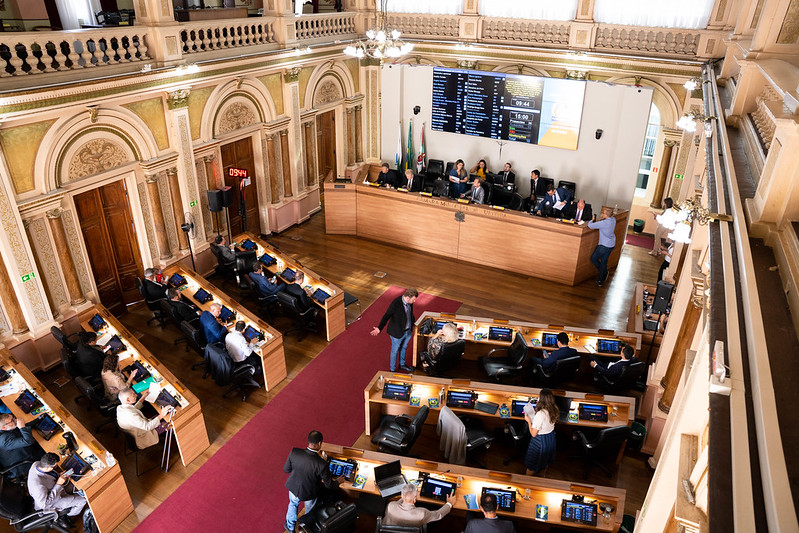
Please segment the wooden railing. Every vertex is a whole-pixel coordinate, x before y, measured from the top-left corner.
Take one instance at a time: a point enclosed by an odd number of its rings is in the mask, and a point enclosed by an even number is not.
[[[273,19],[262,17],[260,18],[248,18],[190,22],[181,24],[180,36],[182,44],[182,50],[184,54],[189,54],[223,49],[236,48],[275,43],[275,36],[273,25]]]
[[[337,13],[306,15],[295,19],[295,30],[297,40],[302,40],[351,35],[355,33],[356,29],[355,18],[357,13],[349,12],[335,12]]]

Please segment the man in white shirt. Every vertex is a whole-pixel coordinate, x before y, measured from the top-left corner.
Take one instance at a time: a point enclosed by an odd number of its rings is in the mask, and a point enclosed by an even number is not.
[[[68,517],[74,517],[80,514],[87,502],[84,496],[73,493],[75,487],[69,483],[71,477],[65,472],[60,475],[53,471],[61,458],[55,453],[45,453],[41,459],[33,464],[29,471],[27,481],[28,492],[34,501],[34,508],[38,510],[56,510],[60,514],[65,511],[66,516],[58,518],[58,524],[69,529],[74,527]]]
[[[144,449],[158,443],[160,434],[165,430],[166,426],[161,425],[162,421],[172,410],[170,406],[164,407],[159,415],[152,419],[147,419],[140,410],[146,396],[144,393],[139,401],[134,390],[127,388],[119,392],[118,397],[121,404],[117,408],[117,422],[120,428],[133,436],[139,449]]]
[[[233,361],[238,365],[244,363],[250,364],[258,368],[260,359],[253,351],[258,341],[258,336],[248,342],[246,338],[243,334],[246,326],[244,321],[237,321],[233,331],[229,332],[225,339],[227,351]]]
[[[417,495],[417,487],[410,483],[403,486],[400,500],[390,502],[387,506],[383,524],[387,525],[410,526],[420,526],[430,522],[439,520],[448,514],[457,500],[454,492],[449,495],[446,502],[442,507],[435,511],[431,511],[424,508],[415,506]]]

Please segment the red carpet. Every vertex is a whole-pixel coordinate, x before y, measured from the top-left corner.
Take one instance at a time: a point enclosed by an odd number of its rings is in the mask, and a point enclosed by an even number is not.
[[[625,242],[627,244],[645,248],[649,250],[653,249],[654,243],[654,238],[649,236],[638,235],[632,234],[627,234]]]
[[[390,341],[386,333],[373,338],[368,332],[378,323],[388,304],[404,290],[398,287],[392,287],[363,313],[362,317],[332,342],[282,391],[175,492],[149,515],[135,530],[140,533],[159,532],[260,531],[281,532],[289,497],[284,485],[287,476],[282,469],[290,448],[303,445],[310,429],[321,430],[327,442],[351,446],[364,430],[363,389],[378,370],[388,370]],[[421,293],[414,305],[415,315],[427,310],[454,313],[461,306],[458,302]]]

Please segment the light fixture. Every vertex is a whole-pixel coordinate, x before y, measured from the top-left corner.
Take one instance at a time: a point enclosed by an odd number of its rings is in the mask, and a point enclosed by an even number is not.
[[[175,75],[180,75],[191,74],[199,72],[200,68],[197,64],[191,63],[193,64],[183,64],[176,67],[175,71]]]
[[[294,55],[297,56],[306,55],[311,53],[311,48],[308,46],[302,48],[298,48],[294,50]]]
[[[386,9],[387,0],[380,0],[380,11],[377,17],[376,26],[366,31],[366,38],[344,48],[344,54],[360,59],[366,57],[380,59],[381,65],[385,58],[396,59],[409,53],[413,48],[413,44],[400,40],[401,32],[388,27]]]
[[[676,123],[677,127],[687,132],[692,133],[696,131],[697,127],[696,121],[701,121],[705,122],[716,119],[712,116],[706,117],[701,113],[691,112],[683,115]]]
[[[696,90],[699,85],[699,81],[695,78],[694,78],[687,81],[683,84],[683,87],[689,91],[693,91]]]
[[[455,50],[464,51],[470,51],[474,49],[474,45],[469,43],[460,43],[460,42],[455,45]]]
[[[678,206],[668,209],[662,214],[657,216],[656,219],[663,227],[672,231],[668,234],[668,238],[674,242],[687,243],[691,241],[690,235],[693,221],[697,222],[701,225],[706,225],[712,221],[723,221],[728,222],[733,220],[731,215],[715,213],[711,212],[701,204],[701,199],[697,196],[687,199]]]

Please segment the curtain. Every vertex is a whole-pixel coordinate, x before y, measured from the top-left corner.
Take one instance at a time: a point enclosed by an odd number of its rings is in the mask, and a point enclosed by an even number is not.
[[[478,8],[479,14],[484,16],[504,18],[514,18],[540,20],[571,20],[576,17],[578,0],[480,0]]]
[[[64,30],[80,29],[81,23],[92,24],[95,22],[89,0],[55,0],[60,19]]]
[[[693,29],[703,29],[707,27],[715,0],[596,0],[594,10],[594,20],[601,23],[625,25]]]
[[[386,0],[387,8],[387,12],[406,13],[447,14],[454,15],[463,13],[463,0]],[[379,12],[381,0],[377,0],[377,9]]]

